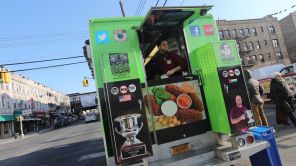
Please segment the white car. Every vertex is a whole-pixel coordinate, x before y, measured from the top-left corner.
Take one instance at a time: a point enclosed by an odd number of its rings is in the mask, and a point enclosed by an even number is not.
[[[86,113],[85,116],[85,123],[96,121],[97,121],[97,118],[95,114],[93,113]]]

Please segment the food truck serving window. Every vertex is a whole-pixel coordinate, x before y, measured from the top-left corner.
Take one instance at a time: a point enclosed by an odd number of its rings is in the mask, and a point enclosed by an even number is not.
[[[194,11],[185,11],[180,8],[152,8],[150,12],[146,18],[140,29],[140,38],[142,51],[144,55],[145,61],[145,67],[148,80],[152,80],[169,77],[180,76],[188,73],[189,65],[184,36],[183,29],[183,22],[193,14],[194,14]],[[161,48],[167,47],[164,53]],[[161,54],[162,56],[158,55]]]

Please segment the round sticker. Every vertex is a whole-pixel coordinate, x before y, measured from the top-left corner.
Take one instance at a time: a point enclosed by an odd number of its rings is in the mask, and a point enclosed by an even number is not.
[[[228,72],[227,71],[223,71],[222,75],[223,73],[223,77],[228,77]]]
[[[234,71],[233,70],[229,70],[229,76],[232,77],[234,76]]]
[[[128,89],[127,86],[121,86],[120,88],[120,92],[123,94],[127,93]]]
[[[119,93],[119,89],[117,87],[113,87],[111,90],[111,92],[113,95],[117,95]]]
[[[136,90],[136,86],[134,84],[130,84],[128,88],[131,93],[135,92]]]
[[[239,76],[240,74],[240,73],[239,69],[235,69],[235,71],[234,71],[236,76]]]

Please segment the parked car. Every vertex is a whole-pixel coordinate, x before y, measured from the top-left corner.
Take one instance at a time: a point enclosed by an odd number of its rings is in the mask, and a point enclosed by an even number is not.
[[[97,118],[95,114],[90,112],[88,113],[86,113],[85,116],[85,123],[97,121]]]
[[[54,128],[64,127],[62,126],[66,125],[64,123],[64,119],[61,117],[56,117],[54,120]]]

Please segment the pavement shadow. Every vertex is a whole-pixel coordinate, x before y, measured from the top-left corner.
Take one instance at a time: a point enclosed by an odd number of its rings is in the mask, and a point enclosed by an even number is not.
[[[96,156],[90,154],[96,154],[100,153],[104,154],[104,148],[102,139],[91,139],[93,140],[84,141],[76,143],[67,144],[56,146],[22,155],[0,160],[0,165],[3,166],[93,166],[91,165],[105,166],[106,164],[105,156],[103,155],[98,156],[94,157],[86,157],[89,156]],[[81,158],[87,158],[82,160]]]

